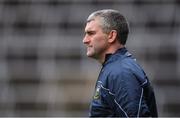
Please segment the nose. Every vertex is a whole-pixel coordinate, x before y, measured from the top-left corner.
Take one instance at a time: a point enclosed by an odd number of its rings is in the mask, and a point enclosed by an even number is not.
[[[89,43],[90,39],[89,41],[89,38],[85,35],[83,39],[83,43],[85,44]]]

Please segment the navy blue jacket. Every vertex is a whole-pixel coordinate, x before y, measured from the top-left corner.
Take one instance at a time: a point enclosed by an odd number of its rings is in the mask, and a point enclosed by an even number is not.
[[[118,50],[117,49],[116,53],[106,55],[106,59],[104,63],[98,78],[96,85],[94,96],[90,106],[90,116],[112,117],[116,116],[123,117],[140,117],[144,116],[157,117],[157,113],[156,104],[154,93],[146,75],[142,69],[137,63],[135,60],[127,50],[126,48],[122,48]]]

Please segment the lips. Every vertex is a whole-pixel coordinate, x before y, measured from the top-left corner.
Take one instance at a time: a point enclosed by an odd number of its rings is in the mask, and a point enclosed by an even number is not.
[[[87,46],[87,52],[91,52],[93,46]]]
[[[90,50],[92,48],[89,46],[88,45],[87,50]]]
[[[94,46],[87,46],[87,48],[92,48]]]

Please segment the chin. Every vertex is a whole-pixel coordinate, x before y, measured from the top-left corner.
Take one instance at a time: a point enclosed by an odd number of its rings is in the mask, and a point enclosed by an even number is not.
[[[93,55],[87,54],[88,57],[93,57]]]
[[[89,57],[94,57],[94,54],[86,52],[88,53],[86,55]]]

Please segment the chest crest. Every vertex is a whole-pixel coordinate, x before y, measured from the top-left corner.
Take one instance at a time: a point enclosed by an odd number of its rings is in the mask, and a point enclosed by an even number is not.
[[[100,92],[101,86],[99,85],[97,85],[94,95],[93,99],[96,99],[94,100],[100,99]]]

